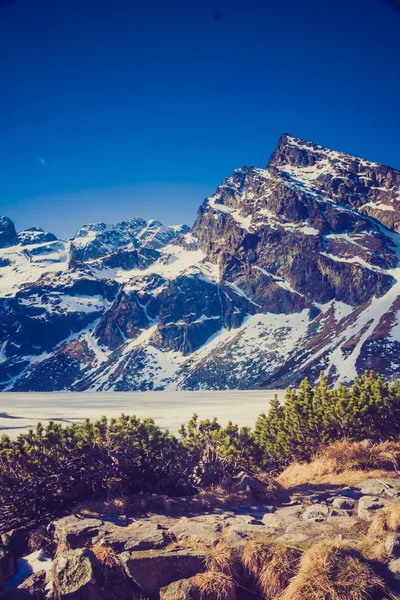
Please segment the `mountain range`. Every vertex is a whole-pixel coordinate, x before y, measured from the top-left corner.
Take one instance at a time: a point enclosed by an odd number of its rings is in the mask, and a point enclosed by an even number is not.
[[[235,170],[200,207],[193,227],[171,226],[138,218],[115,225],[100,223],[85,225],[67,242],[36,227],[17,232],[11,219],[0,216],[0,391],[99,391],[280,388],[298,383],[305,375],[315,382],[323,369],[332,381],[349,382],[366,369],[374,369],[390,380],[400,375],[400,172],[390,167],[322,147],[284,133],[265,168],[243,167]]]

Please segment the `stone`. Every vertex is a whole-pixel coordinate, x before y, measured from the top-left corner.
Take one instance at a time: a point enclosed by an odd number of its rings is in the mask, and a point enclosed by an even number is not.
[[[126,527],[120,527],[110,524],[105,530],[101,530],[98,536],[93,539],[93,543],[108,546],[112,548],[118,553],[124,551],[160,549],[165,547],[173,541],[173,536],[165,530],[163,526],[158,523],[146,522],[138,522]]]
[[[357,487],[360,491],[362,495],[367,495],[374,496],[385,495],[394,496],[398,495],[398,489],[393,488],[393,483],[390,482],[390,480],[370,479],[371,480],[366,480],[358,484]]]
[[[34,573],[29,577],[21,584],[16,588],[20,591],[30,592],[29,593],[32,599],[37,600],[47,600],[49,594],[46,588],[49,582],[49,574],[45,570],[41,570]]]
[[[300,521],[303,511],[303,507],[300,505],[295,505],[293,506],[289,506],[282,508],[277,509],[275,513],[268,513],[263,516],[262,520],[267,527],[276,528],[285,528],[294,523],[298,523]]]
[[[375,511],[382,508],[391,502],[379,497],[375,496],[362,496],[359,501],[358,506],[358,517],[365,520],[372,521]]]
[[[158,550],[125,552],[120,555],[120,558],[124,564],[127,571],[130,576],[140,588],[144,595],[148,596],[152,599],[157,599],[161,588],[167,586],[175,581],[188,578],[205,571],[205,563],[206,553],[198,550],[180,550],[176,551]]]
[[[327,518],[327,524],[334,526],[335,528],[344,529],[350,529],[356,525],[358,521],[355,517],[351,516],[334,516],[332,515]]]
[[[94,552],[87,548],[80,548],[63,552],[56,558],[53,564],[53,581],[55,593],[57,600],[131,600],[133,593],[122,567],[116,565],[112,567],[102,563],[96,556]]]
[[[352,516],[352,511],[343,509],[334,509],[336,508],[332,509],[329,516],[332,517],[348,517]]]
[[[246,472],[242,472],[235,480],[235,485],[238,491],[249,491],[256,496],[264,494],[267,486],[257,478]]]
[[[241,543],[244,541],[253,540],[274,533],[275,529],[267,527],[263,524],[262,526],[258,525],[250,525],[237,523],[228,528],[224,533],[224,537],[229,543],[234,544]]]
[[[294,544],[305,542],[311,538],[307,535],[303,533],[286,533],[281,536],[277,537],[275,541],[283,543]]]
[[[97,518],[87,517],[80,517],[76,515],[70,515],[54,522],[54,536],[59,544],[66,542],[71,548],[76,548],[85,545],[86,541],[99,535],[100,530],[104,524],[103,521]]]
[[[342,489],[342,490],[338,492],[338,496],[340,496],[357,500],[361,497],[362,494],[361,494],[360,490],[354,488],[348,487],[346,487]]]
[[[215,518],[207,519],[207,517],[190,518],[182,517],[178,522],[169,529],[169,533],[173,535],[176,540],[181,541],[183,540],[191,542],[200,543],[210,546],[215,546],[218,542],[220,538],[220,533],[227,524]]]
[[[165,587],[161,588],[160,593],[160,600],[201,600],[201,595],[197,587],[193,585],[191,579],[184,579],[172,583]]]
[[[335,497],[332,502],[332,506],[336,509],[341,509],[350,510],[354,509],[356,502],[356,500],[351,498],[343,497]]]
[[[9,550],[11,551],[15,559],[19,558],[27,551],[28,547],[28,543],[29,527],[21,527],[9,531],[1,535],[0,538],[1,545],[5,546]]]
[[[0,567],[3,573],[4,579],[9,579],[15,574],[16,570],[16,562],[14,556],[11,551],[4,547],[0,547]]]
[[[400,556],[400,536],[396,534],[389,534],[386,539],[385,542],[385,548],[389,556],[393,557],[394,558],[399,558]]]
[[[306,508],[302,515],[302,519],[305,520],[324,521],[327,517],[329,513],[329,507],[325,504],[315,504]]]

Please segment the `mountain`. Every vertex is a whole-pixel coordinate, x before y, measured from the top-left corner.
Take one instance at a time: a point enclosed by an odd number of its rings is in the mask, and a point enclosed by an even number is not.
[[[72,239],[64,242],[36,227],[17,233],[11,220],[0,216],[0,389],[18,391],[60,390],[241,389],[281,387],[297,383],[305,374],[315,381],[323,368],[332,381],[350,381],[363,370],[373,368],[389,379],[400,376],[400,171],[283,134],[266,168],[244,167],[235,170],[201,206],[192,230],[185,226],[170,227],[138,218],[115,225],[97,224],[83,226]]]

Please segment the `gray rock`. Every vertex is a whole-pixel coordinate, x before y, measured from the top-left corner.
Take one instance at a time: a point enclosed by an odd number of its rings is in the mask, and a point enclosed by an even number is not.
[[[52,593],[45,589],[48,587],[50,576],[45,570],[41,570],[34,573],[23,582],[17,589],[22,591],[29,592],[31,598],[35,600],[47,600],[48,598],[52,598]]]
[[[345,487],[347,488],[343,488],[339,493],[338,491],[338,496],[340,496],[357,500],[361,497],[362,494],[361,494],[360,490],[353,488],[349,487]]]
[[[11,551],[4,547],[0,547],[0,567],[3,573],[4,579],[9,579],[15,574],[16,570],[16,562],[14,556]]]
[[[356,525],[358,521],[355,517],[351,516],[329,516],[327,519],[327,524],[331,525],[340,529],[350,529]]]
[[[55,593],[57,600],[132,600],[132,590],[121,565],[116,565],[112,567],[102,563],[90,549],[80,548],[73,550],[67,551],[58,556],[53,563],[53,581]]]
[[[396,534],[389,534],[386,539],[385,542],[385,548],[389,556],[393,557],[394,558],[399,558],[400,556],[400,536]]]
[[[182,517],[176,524],[169,529],[169,533],[171,534],[179,541],[183,540],[196,543],[200,542],[208,546],[215,546],[218,542],[220,538],[220,533],[228,524],[221,519],[203,517],[193,518]]]
[[[125,565],[126,569],[130,576],[138,585],[142,589],[143,593],[151,598],[158,598],[160,589],[176,581],[188,578],[205,571],[205,563],[206,553],[196,550],[181,550],[177,551],[155,550],[150,551],[125,552],[120,555],[120,558]]]
[[[278,509],[273,513],[269,513],[265,514],[262,520],[267,527],[275,528],[276,529],[280,528],[284,529],[290,525],[294,523],[298,523],[300,521],[303,511],[303,507],[300,505],[295,505]]]
[[[16,559],[20,558],[26,551],[28,547],[28,543],[29,527],[21,527],[9,531],[1,535],[0,538],[1,545],[5,546],[9,550],[10,550]]]
[[[275,532],[275,529],[267,527],[263,524],[263,526],[257,525],[253,525],[241,524],[237,523],[228,528],[224,533],[224,537],[229,543],[234,544],[240,543],[244,541],[254,540],[261,537],[264,537]]]
[[[380,498],[376,496],[362,496],[359,501],[358,506],[358,517],[365,520],[372,521],[375,511],[382,508],[391,502],[386,499]]]
[[[325,504],[316,504],[310,506],[306,508],[302,515],[302,520],[324,521],[327,517],[329,513],[329,507]]]
[[[339,509],[351,510],[355,508],[356,500],[351,498],[341,497],[335,497],[333,500],[332,505],[334,508]]]
[[[184,579],[172,583],[165,587],[161,588],[160,593],[160,600],[201,600],[201,595],[198,589],[198,587],[193,585],[191,579]]]
[[[368,495],[375,496],[384,495],[388,496],[393,497],[398,495],[400,486],[399,481],[394,480],[389,480],[372,479],[361,482],[357,486],[360,490],[362,495]]]
[[[249,491],[255,495],[261,495],[266,492],[267,487],[265,484],[255,477],[246,472],[244,472],[239,475],[235,481],[235,485],[238,491]]]
[[[163,526],[158,523],[148,522],[140,522],[140,521],[127,527],[120,527],[110,524],[105,527],[100,528],[99,535],[93,539],[93,543],[108,546],[117,552],[127,551],[142,550],[160,549],[165,547],[173,541],[173,536],[167,532]]]
[[[286,533],[276,538],[277,543],[278,542],[287,543],[291,544],[291,543],[295,544],[305,542],[311,538],[307,535],[303,533]]]
[[[54,522],[54,535],[58,543],[67,543],[70,547],[75,548],[84,545],[86,541],[99,535],[100,530],[104,524],[103,521],[97,518],[86,517],[82,518],[75,515],[70,515]]]
[[[332,509],[329,516],[334,517],[348,517],[352,516],[352,511],[348,510],[340,509],[334,509],[336,508]]]

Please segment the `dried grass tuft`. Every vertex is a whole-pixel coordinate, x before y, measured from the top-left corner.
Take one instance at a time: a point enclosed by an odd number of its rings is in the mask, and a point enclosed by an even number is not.
[[[395,502],[377,512],[373,518],[369,533],[378,537],[382,537],[391,532],[400,532],[400,502]]]
[[[69,551],[71,549],[68,543],[66,542],[62,542],[64,543],[61,543],[57,546],[54,554],[54,558],[56,558],[65,552]]]
[[[230,577],[237,582],[239,580],[241,572],[241,553],[239,548],[230,546],[223,542],[218,544],[208,552],[205,563],[208,571],[216,572],[220,572]]]
[[[96,557],[101,564],[110,569],[123,569],[123,565],[119,557],[111,547],[99,545],[92,546],[90,549]]]
[[[236,600],[236,586],[233,579],[224,573],[213,571],[209,571],[195,576],[190,579],[191,584],[194,589],[198,590],[201,600]]]
[[[377,596],[382,599],[392,597],[388,591],[383,580],[375,572],[365,560],[360,552],[342,540],[332,540],[320,542],[312,546],[302,557],[299,570],[280,597],[280,600],[332,600],[366,600]]]
[[[266,596],[274,598],[284,591],[297,571],[302,554],[302,550],[299,548],[275,543],[271,545],[271,557],[269,561],[262,569],[258,578],[260,587]]]

